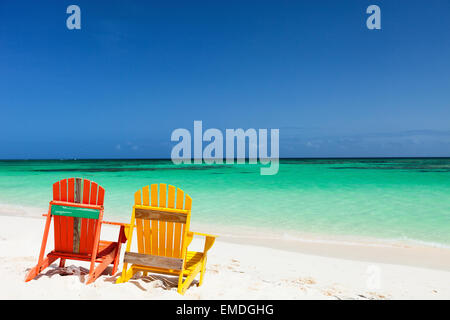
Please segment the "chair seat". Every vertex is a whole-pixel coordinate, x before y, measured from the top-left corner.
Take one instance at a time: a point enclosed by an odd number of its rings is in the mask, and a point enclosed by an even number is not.
[[[114,251],[118,246],[118,242],[106,241],[101,240],[98,247],[96,259],[96,262],[100,262]],[[48,254],[50,256],[59,257],[67,259],[77,260],[90,261],[92,254],[86,254],[70,252],[58,251],[53,251]]]
[[[188,251],[186,257],[185,263],[185,267],[183,271],[183,275],[188,275],[192,273],[197,268],[201,265],[204,254],[203,252]],[[133,263],[133,268],[136,270],[144,270],[152,272],[157,272],[169,274],[179,274],[181,270],[171,269],[162,266],[158,266],[154,265],[152,266],[141,263],[131,262],[133,261],[128,261],[129,263]],[[172,259],[171,257],[167,259]]]

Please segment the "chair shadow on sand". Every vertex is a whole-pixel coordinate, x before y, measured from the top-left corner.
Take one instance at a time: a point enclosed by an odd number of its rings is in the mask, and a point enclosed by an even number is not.
[[[169,276],[157,274],[151,274],[144,276],[138,271],[129,282],[136,286],[138,288],[143,291],[149,291],[139,282],[149,283],[159,281],[155,287],[159,287],[165,290],[178,289],[178,276]],[[78,276],[80,283],[84,284],[89,273],[89,269],[83,267],[72,265],[64,267],[60,267],[55,263],[50,265],[45,273],[39,273],[33,280],[37,280],[43,277],[51,278],[56,275],[63,276]],[[108,266],[100,276],[110,276],[108,277],[103,277],[103,280],[114,284],[121,273],[116,273],[115,275],[111,275],[112,267]],[[194,280],[191,284],[190,287],[198,284],[198,280]],[[26,271],[27,272],[32,268],[27,268]]]
[[[41,273],[36,276],[33,280],[37,280],[42,277],[46,277],[51,278],[56,275],[65,276],[78,276],[80,283],[84,284],[89,274],[89,269],[83,267],[72,265],[64,267],[60,267],[55,263],[50,265],[45,273]],[[105,269],[101,275],[110,275],[112,270],[111,265]],[[27,272],[32,268],[27,268],[26,271]]]
[[[149,283],[157,281],[156,286],[165,290],[172,290],[173,288],[178,289],[178,276],[172,276],[157,274],[149,274],[145,276],[140,272],[136,273],[128,282],[131,283],[144,292],[149,290],[143,286],[140,282]],[[109,282],[115,283],[117,279],[122,273],[118,273],[115,275],[105,279],[104,281]],[[194,280],[191,284],[191,286],[198,285],[198,280]]]

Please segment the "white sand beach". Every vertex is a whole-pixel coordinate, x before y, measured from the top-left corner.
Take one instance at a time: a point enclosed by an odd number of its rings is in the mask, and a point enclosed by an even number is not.
[[[36,264],[44,226],[44,218],[0,216],[0,271],[3,279],[0,288],[0,299],[450,299],[450,250],[428,247],[354,245],[300,242],[247,241],[239,239],[219,238],[210,251],[204,283],[201,287],[191,286],[183,297],[176,292],[176,279],[167,276],[153,275],[144,278],[138,277],[124,284],[115,284],[116,275],[104,274],[91,285],[84,285],[88,264],[77,261],[67,261],[65,268],[59,269],[57,263],[53,264],[34,280],[25,284],[24,279],[27,270]],[[102,239],[115,240],[118,231],[115,227],[105,225],[102,229]],[[194,249],[200,249],[202,244],[198,241],[193,243]],[[47,251],[53,248],[53,240],[50,236]]]

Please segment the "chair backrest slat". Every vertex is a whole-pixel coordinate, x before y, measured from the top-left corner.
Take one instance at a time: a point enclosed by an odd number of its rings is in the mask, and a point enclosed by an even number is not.
[[[161,220],[159,223],[160,226],[159,243],[158,255],[162,256],[166,256],[166,238],[167,220],[165,221]],[[159,191],[159,207],[165,208],[166,206],[166,193],[167,189],[166,184],[160,184]],[[164,216],[164,214],[163,215],[159,215],[160,217]]]
[[[78,217],[74,217],[73,236],[73,251],[79,253],[80,251],[80,244],[82,221],[83,220]],[[82,195],[81,185],[82,179],[80,178],[76,178],[73,183],[74,185],[74,202],[79,204],[80,202],[81,204],[81,193]],[[72,183],[69,183],[69,187],[70,185]],[[69,181],[71,180],[70,178]],[[70,190],[69,193],[70,195]]]
[[[172,222],[167,222],[166,233],[167,231],[166,244],[166,255],[170,257],[174,256],[173,255],[173,241],[174,227],[174,223]],[[168,196],[167,207],[170,208],[175,208],[175,192],[176,188],[173,186],[169,185],[168,188]]]
[[[158,220],[152,220],[150,221],[151,225],[151,254],[155,255],[159,255],[159,249],[158,251],[159,244],[158,240],[159,234],[159,225]],[[150,195],[151,193],[151,206],[156,207],[158,207],[158,185],[156,184],[152,184],[150,188],[151,190]]]
[[[60,181],[60,200],[63,201],[67,201],[67,179],[65,179]]]
[[[90,196],[90,181],[86,179],[83,182],[83,199],[82,203],[87,204],[89,204]]]
[[[54,220],[54,228],[55,250],[72,253],[87,254],[92,253],[95,231],[101,217],[101,213],[104,200],[104,189],[93,182],[86,179],[76,178],[69,178],[56,182],[53,186],[53,201],[60,201],[57,203],[52,203],[50,212]],[[91,208],[83,208],[81,204],[91,205]],[[70,204],[78,204],[76,207]]]
[[[180,189],[176,189],[174,186],[163,184],[154,184],[142,188],[135,193],[135,203],[134,210],[138,242],[138,252],[142,254],[147,254],[156,255],[174,258],[182,258],[182,253],[183,243],[189,222],[190,218],[191,198]]]

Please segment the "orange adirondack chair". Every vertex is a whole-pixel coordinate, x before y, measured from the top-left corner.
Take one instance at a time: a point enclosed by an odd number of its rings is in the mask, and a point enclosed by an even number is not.
[[[64,267],[66,259],[84,261],[90,261],[90,269],[87,284],[92,283],[105,270],[108,265],[113,264],[112,274],[117,273],[121,244],[126,242],[125,230],[126,224],[103,221],[105,189],[104,188],[86,179],[76,178],[72,178],[59,181],[53,184],[53,199],[50,203],[45,226],[43,238],[37,265],[30,270],[26,276],[25,281],[29,281],[33,279],[43,270],[60,257],[60,267]],[[105,223],[121,226],[117,242],[105,241],[100,240],[101,225]],[[52,217],[54,222],[54,240],[55,248],[44,257]],[[96,268],[95,263],[99,263]]]

